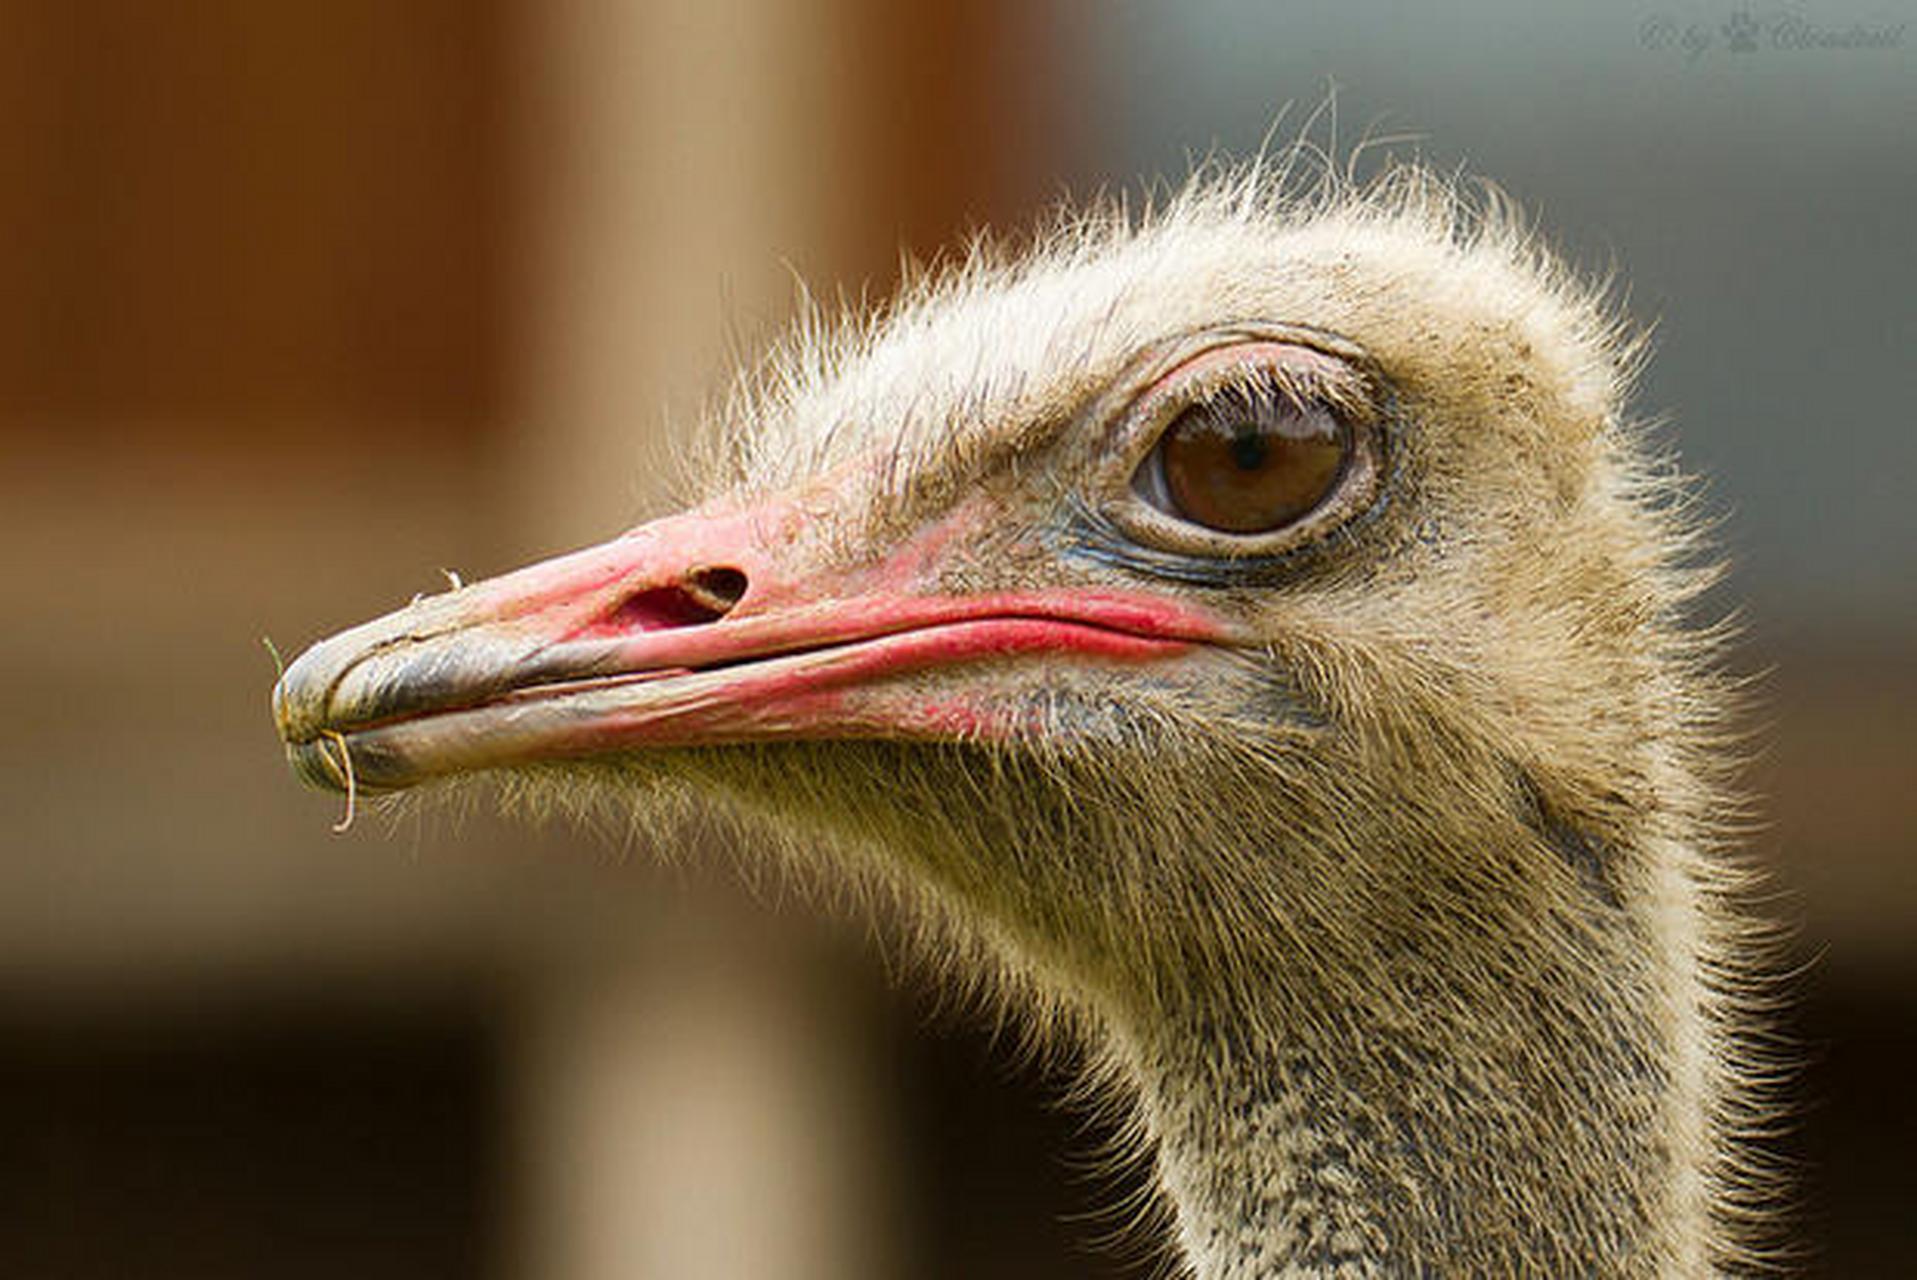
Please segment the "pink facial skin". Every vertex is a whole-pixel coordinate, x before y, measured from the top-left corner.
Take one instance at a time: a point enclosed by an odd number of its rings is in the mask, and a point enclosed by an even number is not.
[[[780,497],[751,507],[715,506],[643,525],[611,541],[427,600],[317,644],[289,667],[275,691],[275,714],[295,767],[310,781],[337,788],[345,783],[339,752],[349,752],[359,786],[398,788],[434,776],[539,760],[588,756],[647,747],[809,738],[887,737],[948,740],[1000,736],[1016,728],[1020,713],[982,684],[977,695],[922,689],[917,673],[1059,655],[1078,663],[1136,664],[1163,661],[1230,637],[1221,621],[1173,598],[1137,592],[1072,587],[965,595],[940,594],[932,573],[942,548],[967,537],[995,514],[981,502],[966,503],[874,564],[846,572],[817,561],[806,531],[826,498]],[[700,588],[716,572],[732,589],[721,599]]]

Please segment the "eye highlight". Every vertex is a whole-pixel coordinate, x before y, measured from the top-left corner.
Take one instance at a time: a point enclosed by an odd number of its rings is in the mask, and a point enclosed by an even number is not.
[[[1137,495],[1160,512],[1222,533],[1246,535],[1274,532],[1310,514],[1333,492],[1350,459],[1353,443],[1350,428],[1322,402],[1303,400],[1276,386],[1261,384],[1233,389],[1182,411],[1171,421],[1133,479]]]

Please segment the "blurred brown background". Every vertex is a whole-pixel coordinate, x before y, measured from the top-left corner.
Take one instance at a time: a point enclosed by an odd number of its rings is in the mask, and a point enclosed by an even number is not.
[[[788,313],[794,271],[819,288],[884,293],[903,247],[929,256],[979,223],[1021,224],[1059,195],[1182,176],[1195,156],[1253,151],[1285,102],[1310,107],[1338,82],[1337,144],[1414,129],[1431,160],[1497,177],[1587,266],[1623,270],[1637,314],[1662,321],[1643,401],[1712,486],[1749,631],[1741,665],[1767,668],[1768,749],[1752,771],[1772,822],[1757,844],[1801,933],[1805,1104],[1786,1149],[1805,1163],[1813,1269],[1829,1275],[1906,1275],[1917,1262],[1910,1198],[1917,824],[1917,536],[1906,487],[1917,470],[1909,209],[1917,206],[1917,81],[1906,36],[1865,49],[1730,44],[1730,6],[1536,14],[1513,0],[1423,16],[1345,5],[685,0],[335,0],[330,4],[23,2],[0,9],[0,1082],[0,1271],[9,1276],[926,1277],[1126,1274],[1097,1214],[1128,1186],[1089,1171],[1098,1126],[1055,1104],[1056,1086],[887,968],[858,926],[741,893],[723,870],[625,860],[592,836],[444,816],[328,834],[339,808],[286,775],[265,712],[268,633],[286,650],[439,585],[442,565],[476,577],[611,531],[656,508],[649,464],[729,357]],[[1904,6],[1799,10],[1825,28],[1904,23]]]

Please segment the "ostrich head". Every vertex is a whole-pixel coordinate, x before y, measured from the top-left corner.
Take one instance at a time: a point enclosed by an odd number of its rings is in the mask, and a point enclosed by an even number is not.
[[[1681,607],[1698,588],[1680,505],[1620,405],[1636,349],[1592,291],[1574,282],[1493,199],[1470,209],[1437,180],[1405,170],[1373,188],[1288,199],[1258,173],[1199,183],[1137,225],[1114,213],[1062,222],[1020,258],[982,250],[863,323],[803,324],[725,403],[697,505],[586,550],[426,600],[317,644],[284,673],[273,705],[295,769],[319,786],[395,789],[480,770],[676,803],[688,788],[795,838],[791,847],[904,892],[1020,991],[1076,1013],[1140,1101],[1189,1259],[1205,1276],[1354,1273],[1693,1274],[1724,1253],[1726,1060],[1711,966],[1722,959],[1713,836],[1721,691]]]

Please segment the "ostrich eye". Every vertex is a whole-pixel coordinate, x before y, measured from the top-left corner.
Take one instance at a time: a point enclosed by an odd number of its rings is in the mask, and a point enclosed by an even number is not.
[[[1134,488],[1147,503],[1164,513],[1216,531],[1235,535],[1273,532],[1308,515],[1334,491],[1353,451],[1352,432],[1326,405],[1312,401],[1300,401],[1277,389],[1261,389],[1242,394],[1228,393],[1186,409],[1172,420],[1135,477]]]

